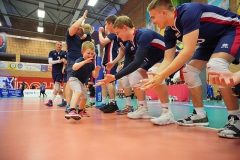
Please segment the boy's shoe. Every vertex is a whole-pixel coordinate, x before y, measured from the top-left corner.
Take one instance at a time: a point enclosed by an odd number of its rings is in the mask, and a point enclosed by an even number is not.
[[[173,123],[175,123],[175,122],[172,112],[167,110],[168,109],[163,109],[163,111],[160,117],[149,120],[154,124],[157,125],[165,125]]]
[[[92,107],[96,107],[94,101],[93,103],[89,102],[86,106],[86,108]]]
[[[90,116],[86,111],[84,108],[83,110],[78,113],[83,117],[90,117]]]
[[[100,109],[106,106],[106,103],[102,103],[99,105],[95,107],[98,108]]]
[[[52,100],[49,100],[45,105],[45,106],[52,107],[53,105],[53,104]]]
[[[66,108],[65,112],[68,113],[70,109],[70,105],[69,103],[66,107]]]
[[[234,115],[229,115],[228,117],[229,121],[227,123],[224,127],[225,128],[220,129],[218,132],[219,137],[230,138],[240,138],[240,120],[238,116]]]
[[[138,109],[133,112],[129,112],[127,115],[128,117],[132,119],[147,118],[151,118],[151,117],[146,107],[143,107],[141,106],[137,108]]]
[[[129,106],[127,105],[121,110],[117,110],[115,113],[119,115],[129,114],[127,113],[132,112],[134,111],[133,106]]]
[[[69,114],[68,112],[65,116],[65,118],[69,120],[71,118],[75,120],[80,120],[81,118],[81,117],[76,111],[74,108],[71,108],[69,112]]]
[[[104,108],[101,110],[105,113],[112,113],[116,111],[116,110],[120,110],[119,109],[116,103],[116,102],[110,102],[107,107],[108,108]]]
[[[180,125],[183,126],[208,126],[209,124],[208,118],[206,113],[205,111],[205,115],[204,117],[200,117],[195,110],[194,108],[192,115],[191,115],[188,117],[184,119],[180,119],[176,122]]]
[[[62,103],[61,103],[56,106],[63,107],[67,105],[67,102],[62,99]]]

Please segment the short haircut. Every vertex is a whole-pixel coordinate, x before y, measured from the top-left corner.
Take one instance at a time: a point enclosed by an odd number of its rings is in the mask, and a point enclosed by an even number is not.
[[[90,24],[86,23],[87,24],[82,24],[82,27],[84,31],[89,32],[92,34],[94,30],[94,26],[93,28]]]
[[[174,8],[171,0],[152,0],[152,2],[150,2],[147,8],[148,11],[150,11],[159,7],[161,7],[168,10],[173,10]]]
[[[82,49],[83,51],[87,49],[90,49],[95,50],[95,47],[93,43],[89,41],[85,41],[82,45]]]
[[[131,19],[127,16],[119,16],[115,22],[113,28],[121,28],[122,29],[124,25],[128,26],[129,28],[133,28],[134,26],[134,25]]]
[[[111,15],[107,17],[106,16],[105,21],[109,24],[110,23],[114,24],[117,18],[117,16],[115,15]]]

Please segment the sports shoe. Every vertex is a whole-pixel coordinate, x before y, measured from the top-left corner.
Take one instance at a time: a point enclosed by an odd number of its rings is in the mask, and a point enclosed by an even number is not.
[[[53,104],[52,100],[49,100],[45,105],[45,106],[52,107],[53,105]]]
[[[148,111],[147,112],[147,108],[145,107],[139,106],[141,107],[136,108],[138,109],[133,112],[128,113],[127,115],[128,117],[133,119],[146,118],[151,118],[151,117]]]
[[[121,110],[119,110],[115,111],[116,114],[121,115],[128,114],[126,113],[133,112],[134,111],[133,106],[129,106],[127,105]]]
[[[99,105],[95,107],[98,108],[100,109],[106,106],[106,103],[102,103]]]
[[[165,125],[173,123],[175,123],[175,122],[172,112],[166,109],[163,109],[163,111],[160,117],[149,120],[154,124],[157,125]]]
[[[76,111],[74,108],[71,108],[69,112],[69,114],[68,112],[65,116],[65,118],[69,120],[71,118],[75,120],[80,120],[81,118],[81,117]]]
[[[224,127],[225,128],[220,129],[218,132],[219,137],[232,138],[240,138],[240,121],[239,117],[238,117],[235,115],[229,115],[228,117],[229,121],[227,123]]]
[[[61,103],[56,106],[63,107],[67,105],[67,102],[63,99],[62,98],[62,103]]]
[[[105,113],[112,113],[116,111],[116,110],[120,110],[119,109],[116,103],[116,102],[110,102],[107,107],[108,108],[104,108],[101,110]]]
[[[70,104],[67,104],[65,112],[68,113],[70,109]]]
[[[90,116],[86,111],[84,108],[83,110],[78,113],[83,117],[90,117]]]
[[[187,118],[183,119],[179,119],[177,122],[179,125],[184,126],[208,126],[209,124],[208,118],[206,112],[203,113],[205,113],[205,117],[203,117],[203,118],[196,114],[198,113],[196,112],[194,108],[193,112],[194,113]]]
[[[95,104],[96,103],[93,103],[89,102],[86,106],[86,108],[92,107],[96,107]]]

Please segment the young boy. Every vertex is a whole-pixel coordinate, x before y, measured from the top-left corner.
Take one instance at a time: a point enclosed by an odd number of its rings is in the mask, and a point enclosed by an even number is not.
[[[100,66],[96,66],[96,69],[93,62],[92,61],[94,55],[95,49],[94,45],[91,41],[87,41],[82,44],[82,51],[83,57],[78,58],[72,68],[73,71],[70,75],[69,80],[69,84],[74,94],[71,100],[69,113],[65,115],[65,118],[68,119],[72,118],[76,120],[80,120],[81,118],[80,114],[82,114],[82,112],[85,112],[84,109],[87,99],[87,93],[86,88],[84,84],[89,77],[92,72],[94,78],[98,77]],[[75,108],[79,100],[80,99],[81,99],[80,104],[80,108],[78,112],[79,113],[77,113]]]

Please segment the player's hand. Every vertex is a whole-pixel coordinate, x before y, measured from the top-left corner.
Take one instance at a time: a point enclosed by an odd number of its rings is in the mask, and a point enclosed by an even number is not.
[[[162,82],[164,79],[161,75],[154,72],[147,72],[148,75],[151,75],[155,77],[149,79],[149,81],[144,84],[139,88],[142,90],[152,89],[154,88],[161,83],[162,83]]]
[[[208,72],[209,75],[211,75],[211,79],[213,84],[216,84],[224,86],[229,86],[231,87],[236,85],[237,83],[237,77],[234,73],[230,72]]]
[[[115,76],[111,74],[105,74],[104,77],[104,79],[100,80],[97,81],[99,82],[103,82],[104,84],[108,84],[113,81],[116,80]]]
[[[95,87],[100,86],[104,86],[106,84],[103,82],[98,82],[93,86]]]
[[[101,68],[100,66],[96,66],[95,69],[98,73]]]
[[[144,80],[140,80],[140,81],[136,83],[141,86],[137,87],[137,89],[146,90],[151,90],[155,88],[150,88],[142,89],[142,86],[149,82],[151,80],[149,79],[142,79]]]
[[[92,57],[87,59],[86,58],[85,63],[88,63],[92,62],[93,58]]]
[[[63,58],[58,61],[61,63],[65,60]]]
[[[66,69],[62,68],[62,74],[65,74],[65,71],[64,70]]]
[[[111,70],[113,68],[114,64],[113,62],[108,62],[106,65],[106,69],[109,70]]]
[[[98,31],[98,32],[102,32],[100,33],[104,32],[104,28],[102,27],[100,27]]]

